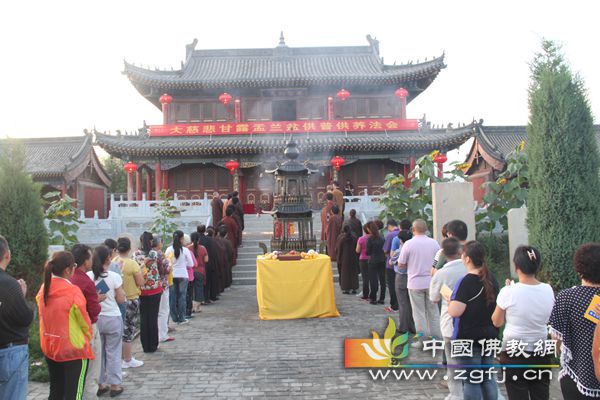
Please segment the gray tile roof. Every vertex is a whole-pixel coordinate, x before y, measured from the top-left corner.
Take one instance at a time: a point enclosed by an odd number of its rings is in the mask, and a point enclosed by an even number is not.
[[[116,157],[160,157],[171,158],[179,156],[218,156],[243,155],[282,154],[289,139],[289,135],[276,134],[240,135],[197,136],[155,137],[128,135],[116,136],[96,133],[96,143]],[[394,153],[405,150],[428,151],[435,149],[448,150],[457,147],[466,141],[474,134],[475,126],[470,125],[450,130],[445,129],[414,131],[366,132],[313,133],[309,135],[300,133],[293,135],[302,154],[339,152],[347,154],[355,152],[365,154],[376,152]]]
[[[34,138],[16,139],[24,145],[26,160],[26,172],[32,175],[33,179],[42,182],[58,182],[63,179],[70,181],[74,179],[90,165],[94,168],[101,180],[106,186],[110,186],[110,179],[102,167],[93,148],[93,137],[90,133],[81,136],[42,138]],[[3,144],[7,140],[0,140],[0,152]]]
[[[56,176],[61,175],[75,167],[85,159],[92,148],[92,139],[91,135],[83,135],[85,136],[42,138],[34,138],[18,139],[25,145],[26,159],[26,170],[35,177],[42,176]]]
[[[321,47],[293,48],[284,46],[273,48],[251,49],[197,50],[191,51],[181,69],[176,71],[154,70],[135,66],[126,62],[124,73],[135,84],[140,84],[165,90],[178,89],[265,87],[301,87],[313,84],[319,85],[332,84],[340,85],[359,84],[371,84],[404,85],[423,79],[418,90],[424,90],[423,85],[429,85],[444,66],[444,55],[427,62],[405,65],[385,65],[374,46]]]
[[[528,139],[528,135],[526,130],[526,126],[490,126],[480,125],[478,134],[476,135],[477,141],[474,146],[478,144],[489,154],[499,161],[504,161],[506,155],[516,148],[522,141],[525,141],[527,147]],[[600,124],[594,126],[597,143],[600,149]]]

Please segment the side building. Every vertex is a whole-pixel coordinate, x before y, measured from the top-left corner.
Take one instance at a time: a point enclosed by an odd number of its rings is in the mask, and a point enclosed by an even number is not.
[[[486,182],[496,180],[499,174],[503,172],[506,168],[506,156],[517,147],[520,143],[524,141],[526,147],[528,143],[528,137],[526,126],[486,126],[481,123],[476,126],[474,140],[465,162],[471,165],[466,172],[469,180],[473,183],[474,199],[480,203],[482,202],[485,195],[485,189],[481,186]],[[600,125],[594,125],[596,141],[600,149]]]
[[[163,188],[183,199],[196,199],[215,192],[223,195],[237,189],[250,213],[257,203],[268,209],[273,204],[273,180],[265,171],[280,163],[287,142],[292,134],[308,168],[318,172],[311,174],[309,183],[314,207],[318,207],[330,182],[336,178],[343,185],[347,179],[354,185],[356,195],[363,193],[380,194],[385,175],[391,173],[407,174],[418,157],[434,150],[448,151],[461,145],[475,133],[476,124],[450,129],[431,129],[425,120],[407,119],[406,105],[426,90],[445,66],[443,55],[426,62],[403,65],[385,65],[379,54],[379,43],[369,36],[367,46],[319,47],[292,48],[287,46],[282,34],[278,47],[254,49],[195,50],[196,41],[186,47],[186,58],[179,70],[153,70],[126,63],[124,73],[141,95],[163,112],[163,124],[147,126],[137,135],[118,135],[96,134],[97,144],[114,156],[135,164],[134,179],[129,179],[131,200],[141,200],[144,191],[149,200]],[[145,174],[146,187],[141,187]]]
[[[26,158],[26,172],[31,174],[33,180],[42,185],[42,195],[56,190],[78,200],[78,208],[84,211],[85,218],[92,218],[97,209],[99,218],[106,218],[108,214],[108,192],[111,184],[111,180],[103,168],[93,147],[93,135],[89,133],[82,136],[18,139],[24,146]]]

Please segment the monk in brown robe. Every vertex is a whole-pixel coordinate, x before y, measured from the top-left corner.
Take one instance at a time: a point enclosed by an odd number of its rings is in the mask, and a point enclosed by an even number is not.
[[[362,234],[362,224],[360,220],[356,217],[356,210],[352,208],[349,212],[349,218],[344,220],[344,225],[349,225],[352,233],[354,234],[356,238],[358,238],[363,235]]]
[[[357,241],[356,237],[352,231],[350,224],[345,224],[342,229],[342,233],[338,236],[336,248],[338,273],[340,286],[344,294],[349,294],[351,290],[353,294],[355,294],[359,285],[358,277],[359,267],[359,262],[358,255],[355,250]]]
[[[231,205],[232,199],[232,194],[228,194],[226,200],[223,202],[222,217],[225,217],[227,208]]]
[[[242,232],[244,228],[244,216],[243,209],[238,197],[234,197],[237,192],[233,192],[234,196],[231,200],[231,205],[234,209],[234,213],[232,215],[238,225],[239,229],[238,236],[239,241],[238,246],[242,246]]]
[[[221,223],[226,227],[227,231],[227,238],[230,242],[234,250],[235,257],[237,260],[237,249],[239,242],[238,234],[239,230],[239,226],[237,224],[235,220],[232,216],[234,212],[233,207],[228,207],[226,211],[226,216],[222,219]]]
[[[340,211],[340,216],[343,218],[345,206],[344,196],[342,191],[340,189],[338,181],[334,181],[333,184],[333,191],[332,189],[333,199],[334,203],[337,205]]]
[[[329,220],[327,227],[326,237],[327,243],[327,253],[331,260],[332,261],[337,261],[337,256],[336,252],[337,238],[341,232],[343,221],[339,213],[339,208],[335,204],[332,209],[332,215]]]
[[[331,209],[335,204],[333,201],[333,194],[329,192],[326,195],[326,203],[321,212],[321,239],[322,241],[326,240],[327,225],[331,216]]]
[[[211,202],[212,220],[212,224],[210,224],[214,227],[217,227],[220,223],[223,216],[223,202],[220,197],[217,191],[213,193],[213,198]]]
[[[217,281],[217,289],[218,293],[222,293],[225,287],[226,273],[226,263],[225,248],[223,244],[218,239],[218,235],[216,231],[213,227],[209,227],[207,230],[208,235],[213,238],[214,242],[215,249],[216,255],[215,259],[216,263]]]
[[[225,248],[226,261],[227,261],[226,265],[227,267],[225,271],[225,288],[230,287],[232,283],[232,268],[236,265],[236,261],[233,247],[230,242],[226,238],[227,231],[225,227],[221,225],[218,230],[218,240],[222,243]]]

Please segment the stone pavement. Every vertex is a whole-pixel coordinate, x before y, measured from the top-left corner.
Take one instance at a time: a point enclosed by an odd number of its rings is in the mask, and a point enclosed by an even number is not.
[[[444,399],[447,393],[439,377],[432,381],[420,380],[415,376],[408,381],[393,379],[374,381],[365,369],[344,369],[343,338],[368,338],[373,328],[382,336],[388,316],[381,305],[374,306],[360,300],[354,295],[343,295],[336,284],[336,302],[342,316],[337,318],[276,321],[262,321],[258,319],[255,286],[235,286],[224,293],[216,304],[205,307],[188,325],[176,327],[175,341],[162,344],[155,354],[143,354],[138,340],[135,345],[136,357],[146,363],[138,369],[128,369],[124,384],[125,392],[121,397],[127,399],[157,399],[236,398],[261,399],[267,398],[342,399]],[[47,399],[48,384],[30,384],[29,399]],[[561,396],[557,385],[553,384],[550,398],[559,400]],[[421,352],[419,358],[412,357],[411,361],[430,362]],[[443,376],[442,369],[437,374]]]

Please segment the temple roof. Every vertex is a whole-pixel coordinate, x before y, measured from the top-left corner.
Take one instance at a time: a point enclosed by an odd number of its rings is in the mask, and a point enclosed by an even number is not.
[[[275,134],[197,136],[157,137],[130,135],[110,135],[96,132],[96,142],[110,154],[119,157],[132,157],[136,158],[161,157],[167,158],[180,156],[189,157],[202,155],[209,156],[221,156],[275,154],[283,154],[289,139],[289,135]],[[419,131],[400,131],[317,133],[306,134],[296,133],[294,137],[302,154],[325,153],[336,153],[345,154],[359,152],[363,154],[376,152],[395,153],[402,151],[409,151],[423,152],[438,149],[448,150],[459,146],[469,139],[475,132],[475,123],[455,129],[423,129]]]
[[[25,145],[26,165],[26,171],[32,175],[33,179],[40,181],[61,177],[68,181],[75,179],[91,163],[96,169],[101,179],[106,186],[110,186],[111,181],[101,165],[93,148],[93,138],[91,134],[86,134],[82,136],[44,138],[31,138],[19,139],[17,140]]]
[[[479,124],[477,128],[474,142],[465,161],[473,165],[466,173],[470,174],[475,166],[473,162],[475,156],[480,155],[490,165],[495,169],[499,171],[503,170],[506,164],[505,157],[519,145],[523,141],[528,145],[528,134],[525,126],[486,126]],[[594,125],[596,140],[600,149],[600,125]]]
[[[164,70],[141,68],[125,61],[124,73],[137,88],[147,97],[159,97],[164,91],[215,88],[225,89],[253,87],[263,88],[272,87],[301,87],[313,85],[332,85],[343,86],[373,84],[405,86],[413,97],[425,89],[445,66],[443,55],[421,63],[402,65],[385,65],[379,54],[378,41],[368,36],[369,46],[313,47],[291,48],[282,43],[274,48],[199,50],[195,50],[196,41],[187,47],[186,61],[179,70]],[[157,89],[156,93],[148,94],[151,88]]]

